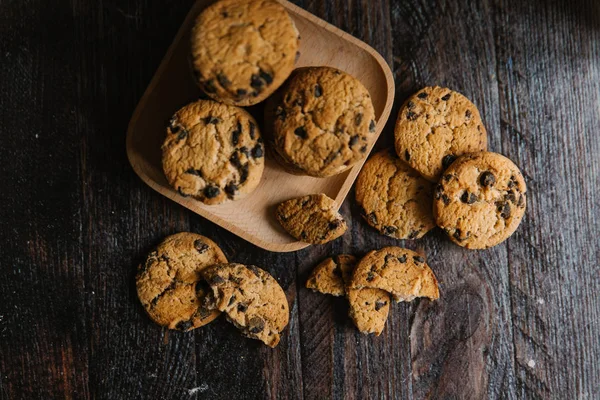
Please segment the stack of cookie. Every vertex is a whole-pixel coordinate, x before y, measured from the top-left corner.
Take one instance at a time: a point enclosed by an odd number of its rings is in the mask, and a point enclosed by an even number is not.
[[[441,227],[455,243],[470,249],[480,249],[495,246],[509,237],[517,228],[524,214],[526,201],[526,187],[522,174],[512,161],[497,153],[487,152],[487,135],[476,106],[464,96],[447,88],[427,87],[412,95],[401,107],[395,127],[395,149],[380,152],[367,161],[357,180],[356,187],[356,199],[362,209],[362,215],[369,224],[385,235],[400,239],[418,239],[436,225]]]
[[[352,255],[339,255],[325,260],[314,269],[305,286],[318,292],[335,296],[345,296],[349,302],[349,315],[361,333],[375,333],[378,337],[384,328],[388,315],[392,297],[396,302],[405,301],[411,301],[418,297],[425,297],[434,300],[439,299],[439,292],[437,279],[427,264],[424,257],[413,251],[397,247],[388,247],[372,251],[359,261]]]
[[[268,142],[275,157],[288,172],[325,178],[343,172],[364,158],[375,138],[374,110],[368,90],[357,79],[342,71],[328,67],[294,68],[299,53],[300,35],[284,7],[274,0],[220,0],[207,8],[197,17],[191,36],[191,63],[196,82],[211,100],[199,100],[178,110],[170,121],[162,148],[162,168],[169,183],[181,196],[189,196],[210,205],[241,199],[257,187],[264,169],[265,143],[261,132],[268,132]],[[265,123],[261,128],[243,107],[255,105],[267,99]],[[333,234],[321,232],[318,236],[320,242],[332,239],[339,230]]]
[[[173,329],[188,331],[201,327],[211,322],[223,312],[227,317],[245,336],[260,340],[272,348],[279,343],[281,331],[287,326],[289,318],[289,309],[285,293],[275,279],[265,271],[254,266],[229,263],[222,251],[212,240],[194,233],[178,233],[164,239],[139,267],[136,277],[137,294],[148,315],[158,324]]]

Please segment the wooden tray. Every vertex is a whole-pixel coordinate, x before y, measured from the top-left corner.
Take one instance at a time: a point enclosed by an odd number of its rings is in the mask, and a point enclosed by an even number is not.
[[[261,248],[276,252],[294,251],[307,247],[307,243],[297,241],[283,230],[274,217],[273,207],[283,200],[302,195],[322,192],[335,199],[339,207],[344,200],[362,166],[362,162],[342,174],[328,178],[317,178],[297,176],[286,173],[272,159],[266,158],[264,172],[261,182],[255,191],[244,199],[215,206],[208,206],[194,199],[182,197],[169,186],[162,171],[160,147],[165,136],[167,123],[174,112],[186,104],[198,98],[200,92],[194,83],[188,62],[189,41],[188,36],[195,18],[201,10],[214,1],[198,0],[190,11],[137,107],[129,124],[126,143],[129,162],[142,180],[155,190]],[[377,119],[376,136],[380,134],[389,116],[395,92],[392,73],[384,59],[370,46],[285,0],[279,0],[291,15],[302,37],[298,67],[323,65],[336,67],[349,73],[361,80],[371,94]]]

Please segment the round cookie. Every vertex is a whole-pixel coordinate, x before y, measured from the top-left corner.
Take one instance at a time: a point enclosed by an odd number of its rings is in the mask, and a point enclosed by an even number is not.
[[[214,264],[226,263],[227,259],[221,250],[212,240],[197,234],[184,232],[167,237],[147,257],[144,263],[139,266],[136,278],[136,285],[138,297],[151,319],[158,324],[169,328],[187,331],[204,325],[215,319],[220,314],[215,310],[210,310],[207,306],[207,300],[212,293],[206,282],[202,281],[200,271]]]
[[[347,224],[341,215],[336,210],[336,205],[335,201],[324,194],[320,193],[292,199],[283,202],[278,205],[276,211],[276,218],[285,230],[298,240],[313,244],[323,244],[338,238],[346,232],[347,228]]]
[[[411,250],[391,246],[369,252],[364,258],[360,260],[355,270],[350,287],[354,289],[370,288],[383,290],[391,294],[396,301],[410,301],[417,297],[427,297],[434,300],[439,298],[438,282],[433,272],[426,263],[425,258],[419,254]]]
[[[259,103],[270,95],[285,81],[292,71],[298,54],[299,44],[299,34],[292,20],[282,5],[272,0],[221,0],[205,9],[197,18],[191,36],[191,63],[199,86],[210,96],[216,100],[230,105],[247,106]]]
[[[344,72],[330,67],[310,67],[297,70],[268,107],[274,110],[275,117],[272,126],[274,147],[280,157],[296,171],[315,177],[325,177],[339,174],[363,159],[376,137],[376,126],[373,106],[369,93],[359,80]]]
[[[432,209],[433,184],[423,178],[413,169],[398,158],[392,148],[380,152],[371,157],[364,165],[358,177],[356,184],[356,199],[362,209],[362,215],[370,225],[385,235],[400,239],[419,239],[435,226]]]
[[[487,150],[487,134],[478,110],[474,104],[461,94],[446,88],[436,87],[425,87],[409,98],[401,107],[395,127],[395,147],[397,154],[424,177],[431,181],[436,182],[444,171],[459,155]]]
[[[353,272],[357,261],[355,257],[351,255],[338,255],[326,259],[315,267],[306,283],[306,287],[324,294],[329,294],[335,296],[342,296],[346,294],[345,283],[350,281]]]
[[[265,271],[254,266],[247,266],[233,263],[217,265],[203,271],[203,275],[212,288],[215,302],[214,306],[219,310],[226,313],[229,320],[248,337],[260,340],[271,347],[275,347],[279,343],[281,331],[287,326],[289,319],[289,309],[285,292],[273,277]]]
[[[435,190],[434,199],[434,215],[437,223],[448,235],[452,241],[461,246],[472,249],[483,249],[497,245],[511,236],[520,224],[526,209],[526,184],[518,167],[509,159],[499,154],[490,152],[462,156],[447,169]]]
[[[169,183],[173,187],[183,196],[191,196],[207,204],[218,204],[228,200],[237,200],[252,192],[259,183],[264,167],[264,145],[256,121],[243,109],[218,103],[210,100],[199,100],[184,107],[175,113],[167,129],[167,135],[162,148],[162,159],[163,169]]]

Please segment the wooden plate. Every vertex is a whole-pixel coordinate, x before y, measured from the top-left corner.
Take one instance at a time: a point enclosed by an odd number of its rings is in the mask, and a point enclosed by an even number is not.
[[[255,191],[244,199],[215,206],[208,206],[194,199],[182,197],[168,185],[162,170],[160,149],[170,117],[181,107],[198,98],[200,92],[193,81],[188,62],[189,36],[195,17],[212,1],[198,0],[192,8],[137,107],[129,124],[126,143],[129,162],[142,180],[155,190],[261,248],[277,252],[295,251],[307,247],[307,243],[297,241],[283,230],[274,217],[274,206],[280,202],[296,196],[322,192],[335,199],[339,207],[344,200],[363,164],[359,163],[348,171],[330,178],[316,178],[292,175],[285,172],[272,160],[267,157],[262,181]],[[394,83],[391,71],[384,59],[370,46],[285,0],[279,0],[291,15],[302,37],[298,66],[333,66],[349,73],[361,80],[371,94],[377,119],[376,136],[380,134],[389,116],[394,96]]]

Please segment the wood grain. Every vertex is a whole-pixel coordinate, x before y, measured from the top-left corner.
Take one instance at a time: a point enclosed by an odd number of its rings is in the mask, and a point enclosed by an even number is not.
[[[0,1],[0,205],[0,399],[371,399],[455,399],[595,399],[600,397],[600,268],[600,159],[600,6],[597,1],[485,0],[480,2],[417,0],[298,0],[294,3],[370,44],[391,64],[397,85],[395,107],[376,148],[390,146],[396,109],[409,94],[426,84],[447,85],[468,95],[480,109],[490,136],[490,148],[511,157],[525,172],[529,193],[526,217],[514,236],[496,248],[478,252],[457,248],[438,230],[413,243],[380,236],[362,221],[351,191],[341,210],[349,221],[350,232],[335,242],[287,254],[267,252],[247,243],[148,188],[130,169],[124,148],[126,127],[133,111],[194,0],[181,1],[86,0]],[[265,267],[280,281],[290,301],[290,327],[274,351],[243,337],[224,319],[191,333],[166,332],[150,322],[136,298],[133,277],[136,265],[165,235],[186,229],[214,238],[230,259]],[[303,287],[309,271],[323,258],[337,253],[359,254],[394,243],[424,252],[442,284],[441,301],[393,305],[384,334],[376,338],[358,334],[347,317],[345,301],[315,294]]]

